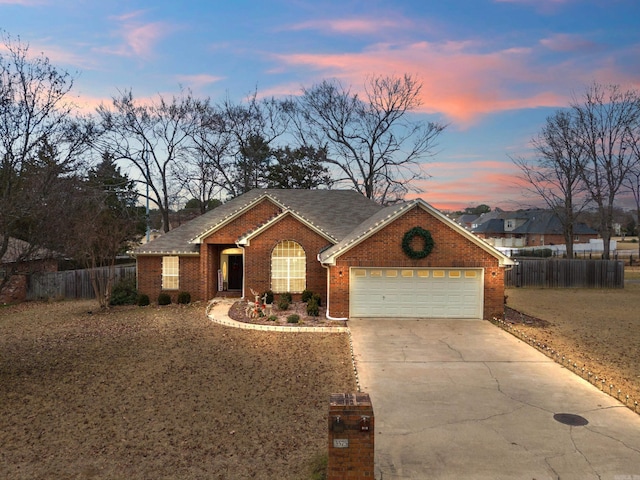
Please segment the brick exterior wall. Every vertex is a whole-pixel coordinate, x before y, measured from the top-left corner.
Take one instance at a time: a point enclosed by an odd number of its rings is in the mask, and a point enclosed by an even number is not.
[[[335,266],[331,268],[331,294],[329,300],[330,316],[335,317],[349,317],[349,267],[405,267],[409,268],[428,267],[484,267],[484,318],[491,318],[495,316],[502,316],[504,308],[504,269],[498,266],[498,260],[483,249],[461,235],[451,227],[421,208],[417,206],[338,258]],[[411,259],[403,252],[401,244],[404,234],[416,225],[430,231],[435,244],[431,253],[423,259],[417,260]],[[415,246],[420,249],[421,243]]]
[[[329,241],[291,216],[286,216],[271,227],[255,237],[245,249],[244,262],[244,274],[245,296],[250,296],[250,288],[262,292],[270,289],[271,269],[271,253],[276,244],[284,240],[290,240],[299,243],[306,253],[306,288],[322,296],[323,306],[326,301],[326,271],[317,260],[317,254],[321,249],[330,245]],[[167,291],[175,302],[179,291],[188,291],[193,301],[211,299],[218,293],[217,274],[220,267],[220,255],[223,249],[236,247],[237,239],[261,226],[281,213],[280,209],[270,201],[264,200],[217,231],[205,238],[201,246],[199,256],[181,256],[180,261],[180,287],[178,291]],[[162,256],[139,256],[137,260],[138,276],[138,290],[148,295],[153,303],[161,292],[162,274]]]
[[[498,260],[449,226],[420,207],[417,206],[338,258],[336,266],[330,268],[331,297],[327,300],[327,271],[317,260],[317,255],[320,250],[330,245],[329,241],[291,216],[286,216],[252,239],[245,248],[244,263],[244,276],[245,296],[250,295],[250,288],[262,292],[271,289],[271,252],[279,241],[290,240],[299,243],[306,252],[306,288],[321,295],[323,306],[329,302],[330,316],[340,318],[349,317],[349,267],[437,267],[484,268],[484,319],[502,315],[504,307],[504,269],[498,266]],[[223,249],[234,247],[237,239],[257,228],[281,213],[279,208],[266,199],[205,239],[201,246],[200,255],[184,256],[180,257],[180,289],[168,292],[175,301],[180,290],[190,292],[192,300],[207,300],[217,295],[217,272],[220,267],[220,254]],[[138,272],[138,290],[148,295],[153,303],[161,292],[162,272],[162,256],[139,256],[137,260]],[[405,233],[414,226],[420,226],[430,231],[435,243],[433,250],[425,259],[417,260],[407,257],[402,250],[401,241]]]
[[[181,256],[179,262],[179,268],[180,274],[178,290],[162,290],[162,260],[163,256],[148,256],[146,255],[137,257],[137,288],[140,293],[148,295],[151,302],[156,302],[160,293],[168,293],[171,297],[173,302],[177,302],[177,297],[180,292],[186,292],[190,293],[192,301],[202,300],[202,296],[200,288],[200,257],[196,255],[186,256]]]
[[[200,299],[202,300],[214,298],[218,292],[217,287],[217,273],[220,268],[220,255],[223,249],[237,247],[236,242],[239,238],[264,224],[281,213],[281,209],[270,201],[265,199],[224,226],[206,238],[201,245],[200,282]],[[248,288],[257,288],[248,284],[245,277],[244,285]],[[245,275],[247,271],[246,264],[248,255],[245,255]]]
[[[310,228],[300,222],[292,216],[286,216],[266,231],[251,239],[250,245],[245,248],[245,285],[247,289],[252,288],[257,291],[262,292],[271,289],[270,281],[271,277],[271,255],[273,250],[278,243],[285,240],[293,241],[301,245],[306,255],[306,288],[314,293],[321,295],[323,306],[326,300],[327,271],[317,260],[317,254],[323,248],[331,244],[328,240],[318,234]]]
[[[200,269],[200,258],[197,256],[191,256],[189,257],[181,257],[179,263],[180,277],[178,290],[170,292],[173,301],[177,301],[177,294],[180,292],[186,292],[190,293],[192,300],[202,300]]]
[[[146,294],[152,302],[156,301],[158,296],[161,291],[162,273],[162,256],[145,256],[138,256],[136,260],[137,289],[140,294]]]

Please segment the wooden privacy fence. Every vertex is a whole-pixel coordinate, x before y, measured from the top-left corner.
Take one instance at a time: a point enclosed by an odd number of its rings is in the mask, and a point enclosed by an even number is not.
[[[27,292],[27,299],[32,300],[47,298],[59,298],[76,299],[83,298],[90,299],[95,298],[95,294],[91,282],[89,270],[68,270],[70,271],[48,272],[45,273],[37,272],[32,273],[29,277]],[[119,265],[115,267],[115,275],[113,285],[117,284],[121,279],[136,279],[136,267],[133,263],[132,265]],[[97,274],[101,276],[106,281],[109,271],[109,267],[102,267],[97,269]]]
[[[530,287],[563,288],[575,287],[592,288],[624,288],[624,262],[620,260],[585,260],[549,259],[535,259],[517,258],[518,264],[505,272],[505,287]]]

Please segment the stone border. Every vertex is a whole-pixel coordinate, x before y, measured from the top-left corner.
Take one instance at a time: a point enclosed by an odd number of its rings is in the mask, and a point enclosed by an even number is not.
[[[206,310],[207,317],[212,321],[218,324],[231,327],[249,330],[279,332],[296,332],[305,333],[309,332],[324,333],[350,333],[349,329],[345,326],[329,327],[315,327],[293,326],[269,325],[254,324],[241,322],[231,319],[228,315],[229,309],[233,303],[225,299],[213,299],[208,304]]]

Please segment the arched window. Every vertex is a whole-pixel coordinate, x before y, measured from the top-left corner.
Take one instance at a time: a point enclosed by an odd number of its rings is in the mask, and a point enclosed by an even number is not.
[[[277,244],[272,253],[271,266],[271,289],[276,293],[286,293],[284,292],[298,293],[302,292],[306,287],[306,256],[302,247],[296,242],[287,240]]]

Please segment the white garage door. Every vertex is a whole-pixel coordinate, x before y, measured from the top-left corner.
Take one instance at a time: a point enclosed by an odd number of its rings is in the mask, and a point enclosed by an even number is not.
[[[404,317],[457,318],[482,318],[483,302],[483,269],[404,269],[382,268],[351,268],[350,273],[350,317]]]

